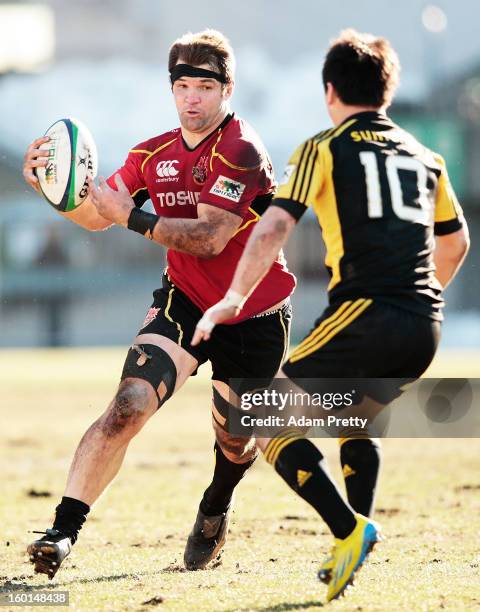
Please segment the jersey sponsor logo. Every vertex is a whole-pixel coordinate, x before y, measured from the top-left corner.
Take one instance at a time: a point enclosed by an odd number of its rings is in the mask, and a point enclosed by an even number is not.
[[[142,325],[142,329],[143,328],[150,324],[157,316],[161,309],[153,307],[148,310],[148,311],[145,319]]]
[[[296,168],[296,164],[288,164],[285,168],[284,172],[279,182],[279,185],[283,185],[288,183],[293,173]]]
[[[161,178],[168,180],[171,179],[179,174],[179,171],[175,168],[175,164],[177,164],[180,162],[177,160],[162,160],[157,164],[156,169],[157,175]]]
[[[177,205],[181,206],[186,205],[191,205],[196,206],[200,199],[200,192],[186,191],[180,191],[176,192],[157,193],[158,200],[161,207],[167,206],[172,207]]]
[[[376,141],[385,142],[387,139],[385,135],[380,132],[368,130],[364,130],[362,131],[352,131],[350,135],[352,139],[356,142],[366,141],[367,142]]]
[[[245,189],[246,185],[232,179],[219,175],[215,183],[210,190],[210,193],[230,200],[235,202],[239,202],[243,193]]]

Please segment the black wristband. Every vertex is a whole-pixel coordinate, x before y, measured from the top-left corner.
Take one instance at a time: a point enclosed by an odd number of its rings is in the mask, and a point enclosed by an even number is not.
[[[129,216],[127,225],[128,229],[132,230],[141,234],[152,241],[153,235],[154,228],[158,221],[159,217],[155,214],[149,213],[138,208],[133,208]]]

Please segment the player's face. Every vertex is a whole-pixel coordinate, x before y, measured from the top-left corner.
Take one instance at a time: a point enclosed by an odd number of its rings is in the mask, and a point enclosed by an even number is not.
[[[173,92],[177,110],[182,127],[190,132],[197,134],[207,133],[218,123],[222,121],[228,110],[228,100],[231,96],[232,86],[228,85],[224,86],[214,79],[191,77],[182,77],[173,84]],[[201,65],[200,68],[211,69],[210,65]]]

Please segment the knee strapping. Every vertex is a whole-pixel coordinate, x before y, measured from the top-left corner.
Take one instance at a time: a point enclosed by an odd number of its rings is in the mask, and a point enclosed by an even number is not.
[[[172,359],[165,350],[155,345],[149,344],[143,345],[134,345],[129,349],[121,376],[121,380],[128,378],[138,378],[146,381],[150,383],[156,392],[159,402],[159,406],[169,399],[173,393],[176,385],[177,373],[176,367]]]
[[[218,426],[222,428],[225,431],[231,433],[235,433],[242,437],[251,435],[254,427],[247,427],[240,423],[241,411],[227,400],[223,398],[221,394],[213,386],[213,417]]]

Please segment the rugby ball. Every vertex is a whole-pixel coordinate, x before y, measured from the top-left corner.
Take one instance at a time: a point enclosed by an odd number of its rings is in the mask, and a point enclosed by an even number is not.
[[[97,173],[98,161],[95,143],[88,129],[79,120],[72,118],[57,120],[45,133],[50,139],[47,143],[41,144],[40,149],[48,150],[47,166],[35,169],[42,193],[48,202],[58,211],[65,212],[73,210],[82,204],[88,194],[87,176],[95,177]]]

